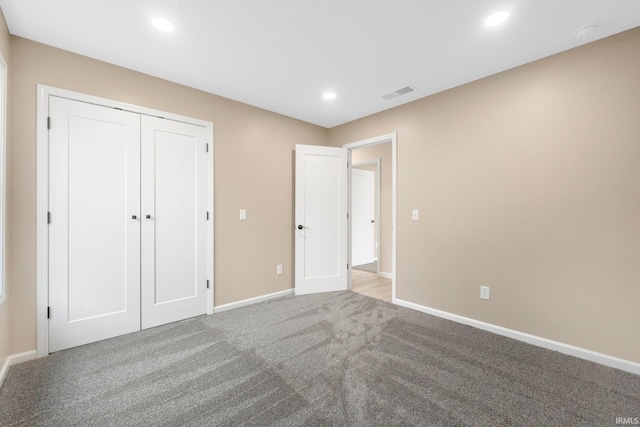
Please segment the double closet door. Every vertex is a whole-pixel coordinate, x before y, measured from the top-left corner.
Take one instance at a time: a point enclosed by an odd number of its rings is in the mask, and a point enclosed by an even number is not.
[[[49,308],[49,352],[56,351],[207,313],[207,188],[206,127],[154,117],[52,96],[50,100],[49,161]]]

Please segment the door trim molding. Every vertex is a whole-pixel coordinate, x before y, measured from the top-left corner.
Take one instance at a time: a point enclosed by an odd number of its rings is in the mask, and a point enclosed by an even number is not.
[[[392,286],[392,303],[396,304],[396,262],[397,210],[397,132],[386,134],[343,145],[343,147],[348,149],[349,153],[349,160],[351,160],[351,154],[352,150],[385,143],[392,143],[392,222],[392,270],[391,274]],[[351,231],[349,228],[349,251],[350,253]],[[349,181],[349,201],[351,198],[351,190]],[[349,275],[349,289],[351,289],[351,275]],[[349,167],[349,176],[351,176],[351,161]],[[349,252],[349,263],[351,261]]]
[[[106,107],[119,109],[143,115],[159,117],[205,127],[207,135],[206,141],[209,146],[207,157],[207,208],[210,213],[210,220],[207,226],[207,269],[210,286],[207,297],[208,302],[207,314],[214,314],[214,218],[214,154],[213,122],[206,121],[163,111],[117,101],[44,85],[37,84],[37,150],[36,155],[37,175],[36,252],[36,357],[43,357],[49,354],[49,337],[47,311],[49,297],[48,292],[48,247],[49,243],[47,222],[49,187],[49,157],[47,120],[49,112],[48,101],[50,96],[54,96]]]

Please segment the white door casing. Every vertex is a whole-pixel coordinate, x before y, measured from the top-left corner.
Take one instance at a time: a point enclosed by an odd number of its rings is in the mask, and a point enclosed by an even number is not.
[[[51,352],[140,330],[140,223],[139,218],[140,196],[140,116],[132,113],[55,97],[50,97],[51,120],[55,124],[50,133],[50,164],[49,193],[51,220],[49,227],[49,304],[51,308],[49,327]]]
[[[142,329],[147,328],[207,313],[207,205],[206,184],[207,172],[206,149],[206,128],[200,126],[154,117],[142,116]]]
[[[48,260],[48,353],[207,313],[208,307],[209,200],[207,196],[208,158],[207,127],[144,115],[50,95],[48,108],[51,126],[48,148],[49,212],[47,248]]]
[[[303,145],[296,145],[295,232],[295,291],[296,295],[322,292],[346,290],[348,285],[348,253],[347,249],[348,229],[348,154],[346,149],[340,148]]]
[[[42,357],[59,348],[51,344],[50,324],[61,320],[58,316],[69,311],[67,307],[62,309],[56,308],[56,300],[61,297],[50,286],[50,273],[57,274],[64,270],[50,265],[64,254],[55,253],[50,257],[52,243],[51,238],[61,231],[58,227],[61,213],[59,205],[49,190],[57,185],[49,174],[55,173],[57,167],[50,163],[61,154],[50,149],[51,134],[62,130],[60,126],[68,126],[64,118],[57,117],[53,109],[56,98],[98,108],[91,111],[107,111],[108,117],[102,125],[110,123],[117,127],[119,120],[118,111],[138,118],[137,131],[131,132],[130,139],[137,135],[137,161],[132,161],[126,168],[140,163],[140,116],[160,117],[182,123],[187,123],[206,129],[206,206],[208,218],[205,237],[207,249],[206,261],[207,295],[206,302],[208,315],[213,313],[214,299],[214,266],[213,262],[214,242],[214,222],[213,123],[164,111],[157,110],[44,85],[37,84],[37,207],[36,296],[37,338],[36,356]],[[140,252],[127,248],[122,249],[138,253],[138,260],[128,264],[126,268],[137,267],[137,292],[126,300],[130,307],[138,306],[138,312],[135,330],[139,330],[141,322],[140,299]],[[137,224],[138,230],[134,233],[127,229],[127,238],[137,235],[140,246],[141,213],[139,212],[132,224]],[[137,184],[138,190],[136,197],[140,198],[140,170],[138,166]],[[102,329],[96,329],[91,335],[109,335]],[[111,322],[100,323],[107,331],[114,326]],[[103,337],[94,336],[79,343],[99,340]],[[74,310],[82,314],[81,310],[96,309],[89,306]],[[136,194],[127,187],[127,198]],[[83,170],[91,175],[89,162]],[[107,314],[86,320],[98,321]],[[76,321],[72,326],[77,329],[81,322]],[[140,211],[140,199],[135,204]],[[103,202],[105,198],[99,198],[97,202]],[[136,174],[129,174],[128,179]]]
[[[371,263],[375,261],[375,208],[374,195],[375,191],[374,172],[360,169],[353,168],[351,178],[351,212],[352,220],[351,224],[352,230],[352,265],[354,266]]]

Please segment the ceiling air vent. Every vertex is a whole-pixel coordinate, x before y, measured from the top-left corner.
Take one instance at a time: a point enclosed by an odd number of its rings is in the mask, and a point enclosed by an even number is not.
[[[413,92],[416,90],[415,88],[410,86],[406,86],[406,87],[401,88],[392,92],[382,96],[382,98],[386,100],[390,100],[399,96],[405,95],[405,94]]]

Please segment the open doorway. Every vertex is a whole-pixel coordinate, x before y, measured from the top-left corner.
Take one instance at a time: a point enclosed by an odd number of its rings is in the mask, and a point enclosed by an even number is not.
[[[395,185],[395,134],[394,134],[346,145],[351,150],[351,183],[350,200],[352,217],[351,224],[351,243],[350,247],[352,264],[350,281],[351,291],[393,303],[395,296],[395,215],[394,209]]]

